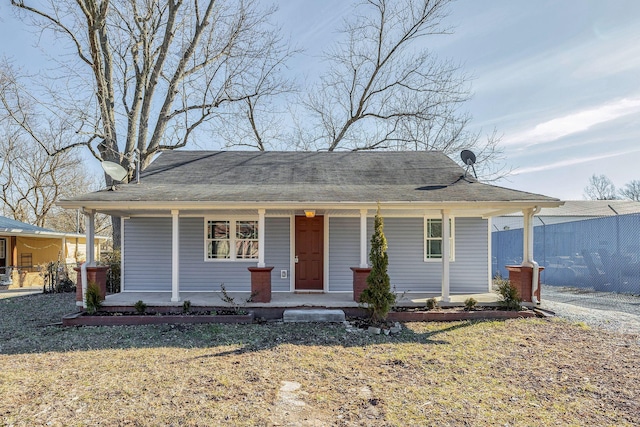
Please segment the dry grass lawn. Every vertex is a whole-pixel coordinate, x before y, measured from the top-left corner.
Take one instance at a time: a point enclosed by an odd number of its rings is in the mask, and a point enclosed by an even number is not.
[[[39,295],[0,300],[0,420],[2,425],[29,426],[142,426],[295,425],[299,426],[550,425],[640,426],[640,370],[636,367],[640,356],[639,337],[617,335],[563,322],[534,319],[484,322],[409,323],[400,335],[389,337],[347,332],[343,325],[284,324],[109,327],[64,328],[46,325],[59,321],[63,313],[73,311],[73,295]]]

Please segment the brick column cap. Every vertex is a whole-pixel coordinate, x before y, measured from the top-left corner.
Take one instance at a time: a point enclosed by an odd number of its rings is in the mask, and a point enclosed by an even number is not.
[[[269,272],[273,270],[275,268],[273,267],[248,267],[248,270],[252,272]]]

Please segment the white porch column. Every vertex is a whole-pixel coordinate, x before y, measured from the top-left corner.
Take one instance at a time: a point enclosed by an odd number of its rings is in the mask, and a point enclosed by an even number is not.
[[[85,241],[86,251],[86,262],[87,266],[96,266],[95,258],[95,254],[94,250],[95,246],[94,242],[95,240],[95,211],[93,210],[84,211],[85,215],[85,223],[86,225],[85,229],[86,237]]]
[[[524,209],[523,212],[524,221],[523,228],[523,257],[522,266],[532,266],[533,256],[533,234],[534,230],[533,223],[533,219],[534,209]]]
[[[450,302],[450,279],[449,275],[450,271],[450,234],[449,211],[445,210],[441,210],[442,220],[442,302]]]
[[[179,290],[179,210],[171,210],[172,220],[172,294],[171,301],[174,302],[180,301]]]
[[[367,217],[368,209],[361,209],[360,212],[360,268],[368,268],[367,255]]]
[[[266,267],[265,262],[265,215],[266,209],[258,209],[259,220],[258,221],[258,263],[257,267],[262,268]]]

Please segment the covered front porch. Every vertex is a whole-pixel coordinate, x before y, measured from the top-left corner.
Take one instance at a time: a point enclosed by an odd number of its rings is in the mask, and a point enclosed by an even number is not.
[[[355,210],[352,206],[331,209],[313,205],[312,216],[306,210],[277,207],[237,210],[174,209],[169,212],[154,211],[154,215],[141,211],[122,218],[122,251],[123,255],[122,296],[109,296],[106,305],[131,305],[140,300],[151,306],[180,306],[187,299],[195,306],[220,306],[222,301],[214,290],[223,284],[237,301],[246,301],[253,282],[253,270],[269,268],[271,306],[290,307],[301,306],[358,307],[352,292],[356,282],[355,269],[366,269],[369,239],[373,229],[374,206]],[[482,303],[496,303],[497,297],[491,291],[491,278],[488,266],[490,219],[498,207],[462,204],[453,209],[412,209],[391,205],[382,209],[382,215],[386,217],[385,232],[390,243],[390,275],[402,305],[423,305],[428,298],[437,298],[441,305],[460,305],[471,296]],[[314,290],[322,295],[307,292],[313,287],[297,285],[301,275],[303,261],[298,234],[300,220],[308,221],[319,220],[318,239],[301,239],[319,242],[317,266],[319,285]],[[235,225],[253,225],[251,251],[242,258],[235,254],[229,259],[221,259],[217,252],[211,252],[214,225],[221,223],[233,231]],[[531,227],[525,227],[524,259],[532,259]],[[91,242],[94,211],[85,211],[87,215],[87,238]],[[436,237],[431,236],[430,226],[436,222],[441,228]],[[523,209],[526,220],[533,216],[534,209]],[[225,247],[238,246],[232,242]],[[218,218],[232,218],[226,222]],[[225,229],[225,236],[233,234]],[[510,209],[523,208],[517,205]]]

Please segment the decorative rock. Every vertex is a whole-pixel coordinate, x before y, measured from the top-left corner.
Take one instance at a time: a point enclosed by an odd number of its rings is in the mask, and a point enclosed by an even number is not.
[[[368,332],[372,334],[376,334],[377,335],[381,333],[381,328],[370,326],[368,328]]]
[[[391,327],[389,331],[393,335],[397,334],[401,332],[401,327],[393,326],[395,327]]]

